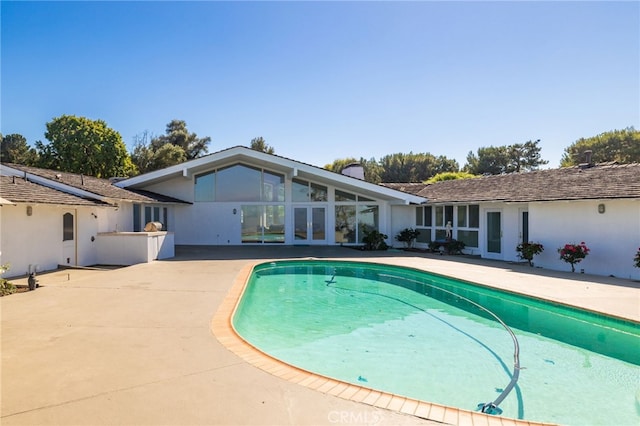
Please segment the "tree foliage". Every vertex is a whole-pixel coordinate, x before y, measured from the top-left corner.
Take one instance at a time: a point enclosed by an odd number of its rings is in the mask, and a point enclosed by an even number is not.
[[[381,181],[389,183],[398,182],[422,182],[434,176],[439,173],[448,172],[456,172],[460,169],[457,161],[449,159],[443,156],[436,157],[429,153],[422,153],[414,154],[411,152],[408,154],[399,153],[388,155],[382,158],[379,163],[382,169],[381,176]]]
[[[498,174],[534,170],[540,166],[549,163],[541,158],[541,149],[538,144],[540,140],[530,141],[523,143],[494,147],[494,146],[478,148],[477,153],[469,152],[467,156],[467,163],[463,170],[475,175],[484,174]]]
[[[359,161],[352,157],[334,160],[332,164],[324,165],[325,169],[339,173],[349,164],[358,163],[363,166],[366,182],[377,183],[383,182],[389,183],[396,182],[421,182],[430,178],[439,173],[450,172],[456,172],[460,169],[457,161],[442,156],[436,157],[430,153],[416,154],[411,153],[407,154],[397,153],[384,156],[381,160],[377,161],[374,157],[369,160],[362,158]]]
[[[133,162],[141,173],[145,173],[178,164],[201,156],[208,152],[208,144],[212,141],[210,137],[199,138],[195,133],[189,133],[186,126],[186,122],[182,120],[172,120],[166,127],[165,135],[157,136],[153,136],[147,131],[135,137],[134,145],[134,149],[131,157]]]
[[[47,145],[40,141],[36,142],[36,149],[39,157],[37,165],[40,167],[106,178],[116,176],[129,176],[137,173],[119,133],[111,128],[102,120],[92,120],[85,117],[78,117],[70,115],[62,115],[47,123],[45,137],[50,141]]]
[[[616,130],[605,132],[593,137],[579,139],[565,149],[561,162],[561,166],[570,166],[586,162],[584,152],[589,150],[592,151],[591,161],[595,163],[609,162],[614,161],[620,163],[627,163],[640,162],[640,132],[632,127],[621,130]]]
[[[188,133],[186,121],[174,119],[166,126],[165,135],[153,138],[150,143],[153,151],[157,151],[161,147],[166,144],[171,144],[179,147],[183,149],[187,160],[189,160],[200,157],[208,152],[208,144],[212,141],[210,137],[199,138],[195,133]]]
[[[427,183],[432,183],[451,180],[475,178],[479,176],[464,172],[444,172],[436,175],[424,182]]]
[[[29,147],[29,146],[25,137],[19,134],[11,134],[7,135],[0,135],[0,161],[7,163],[12,163],[33,166],[37,165],[38,155],[35,149]]]
[[[251,141],[250,147],[251,149],[269,154],[274,154],[275,152],[274,148],[268,145],[264,139],[263,137],[256,137],[258,138],[253,138]]]

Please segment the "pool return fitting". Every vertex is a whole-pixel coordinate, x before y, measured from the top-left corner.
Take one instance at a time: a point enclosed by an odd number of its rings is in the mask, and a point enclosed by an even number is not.
[[[503,411],[497,406],[502,403],[516,385],[519,377],[520,366],[519,357],[519,343],[515,335],[509,326],[500,319],[496,314],[479,304],[458,294],[430,284],[414,280],[404,277],[397,277],[385,274],[379,274],[394,278],[400,278],[407,281],[410,281],[424,285],[428,285],[436,288],[440,291],[445,292],[467,302],[489,314],[493,318],[508,332],[512,339],[514,347],[514,366],[512,375],[509,383],[495,400],[485,403],[479,403],[476,410],[486,414],[495,415],[500,415]],[[333,269],[331,278],[325,281],[327,287],[331,284],[336,284],[335,278],[337,274],[337,270]],[[380,294],[370,293],[376,295]]]

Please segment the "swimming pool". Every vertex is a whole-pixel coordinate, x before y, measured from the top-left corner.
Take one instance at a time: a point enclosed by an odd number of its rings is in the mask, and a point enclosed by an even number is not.
[[[593,424],[612,425],[638,424],[640,407],[637,399],[640,358],[640,337],[637,324],[541,301],[411,269],[367,263],[312,260],[267,263],[256,266],[233,318],[233,326],[244,339],[272,356],[295,366],[344,381],[418,399],[471,410],[500,396],[511,381],[514,370],[514,343],[505,327],[476,305],[483,306],[498,316],[516,336],[519,348],[520,376],[514,388],[499,406],[504,417],[573,425]]]

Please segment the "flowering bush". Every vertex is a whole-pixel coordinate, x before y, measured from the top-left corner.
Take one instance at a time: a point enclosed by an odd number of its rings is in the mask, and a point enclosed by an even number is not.
[[[640,268],[640,248],[638,248],[638,250],[635,255],[634,260],[634,266],[638,268]]]
[[[580,262],[583,259],[589,254],[590,250],[583,241],[579,244],[567,244],[563,247],[558,249],[560,255],[560,259],[566,262],[571,264],[572,272],[575,272],[575,264]]]
[[[516,249],[519,258],[527,260],[529,264],[529,266],[533,266],[532,260],[534,256],[542,252],[544,249],[543,245],[539,243],[529,242],[527,243],[522,243],[517,246]]]

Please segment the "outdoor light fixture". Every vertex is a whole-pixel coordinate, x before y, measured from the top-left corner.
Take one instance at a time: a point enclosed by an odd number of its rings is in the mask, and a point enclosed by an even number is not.
[[[26,208],[26,212],[27,216],[32,216],[32,206],[27,206]]]
[[[233,210],[233,211],[234,216],[237,212],[237,210],[235,207]]]
[[[605,204],[599,204],[598,207],[598,213],[603,214],[605,213]]]

